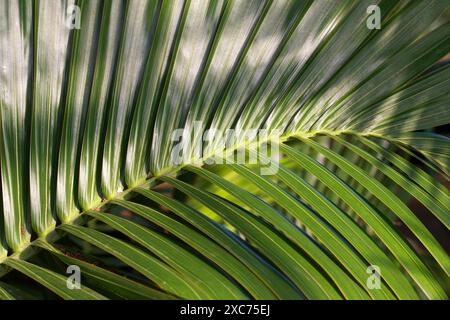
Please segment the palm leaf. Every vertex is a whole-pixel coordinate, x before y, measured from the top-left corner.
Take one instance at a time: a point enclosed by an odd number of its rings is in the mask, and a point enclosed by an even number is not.
[[[366,1],[226,0],[146,1],[41,0],[32,2],[13,0],[0,2],[0,299],[56,298],[83,299],[445,299],[449,291],[450,260],[442,244],[410,203],[417,200],[447,233],[450,223],[449,160],[449,138],[433,132],[433,128],[450,124],[450,69],[447,63],[436,63],[450,51],[450,1]],[[230,130],[266,129],[263,137],[236,136],[232,144],[202,138],[209,128],[223,136]],[[368,6],[377,4],[382,12],[382,29],[370,30],[366,25]],[[73,290],[66,285],[66,267],[77,264],[82,274],[82,288]],[[381,288],[373,290],[368,284],[370,265],[381,269]],[[81,15],[81,29],[70,29],[67,22],[73,8]],[[232,164],[226,161],[237,154],[260,160],[254,163]],[[268,145],[279,149],[279,162],[264,152]],[[173,162],[172,153],[175,147],[183,146],[182,161]],[[268,164],[278,168],[272,175],[262,174]],[[209,164],[210,159],[224,159],[223,164]],[[45,289],[38,293],[31,288],[37,283]],[[176,142],[172,134],[184,127]],[[17,281],[18,272],[30,282]],[[409,230],[406,234],[399,226],[400,222]]]

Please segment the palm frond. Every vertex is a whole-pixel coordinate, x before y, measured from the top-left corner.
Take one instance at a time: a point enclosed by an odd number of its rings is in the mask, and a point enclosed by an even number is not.
[[[450,66],[436,63],[450,51],[450,0],[412,1],[181,0],[174,1],[50,0],[28,1],[0,1],[0,299],[56,298],[77,299],[446,299],[449,291],[450,259],[442,244],[410,204],[412,199],[420,203],[448,234],[450,222],[450,193],[448,189],[450,160],[450,139],[431,130],[450,123]],[[229,130],[266,129],[267,135],[263,139],[238,136],[230,147],[217,140],[202,141],[206,131],[213,128],[222,137]],[[208,158],[227,159],[240,151],[260,162],[243,164],[208,164]],[[366,27],[369,5],[378,5],[382,13],[381,30]],[[66,267],[77,265],[82,275],[81,289],[68,288]],[[375,290],[367,284],[371,265],[381,269],[381,287]],[[67,18],[73,7],[81,14],[81,28],[69,28]],[[279,148],[279,161],[274,160],[260,149],[265,144]],[[183,147],[183,162],[173,164],[172,151],[179,142]],[[269,176],[261,173],[267,164],[279,169]],[[173,140],[174,131],[185,128],[178,142]],[[32,290],[36,282],[46,290]],[[16,280],[19,273],[28,281]]]

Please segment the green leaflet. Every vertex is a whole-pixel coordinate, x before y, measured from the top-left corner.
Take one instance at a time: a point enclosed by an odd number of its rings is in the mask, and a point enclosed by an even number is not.
[[[0,261],[8,254],[7,249],[8,247],[6,242],[5,235],[3,231],[5,227],[3,217],[4,217],[3,212],[2,193],[1,183],[0,185],[0,232],[1,230],[0,234]],[[0,167],[0,176],[1,174],[1,165]],[[0,267],[0,272],[1,270],[1,265]]]
[[[115,74],[110,95],[110,108],[107,114],[107,125],[104,141],[103,154],[101,162],[102,166],[101,181],[101,192],[103,197],[110,198],[123,189],[121,182],[121,173],[124,163],[127,140],[132,113],[142,78],[146,60],[151,46],[153,42],[154,32],[160,8],[158,2],[154,0],[147,0],[143,1],[128,1],[126,6],[120,45],[118,51]]]
[[[381,155],[401,170],[403,173],[408,174],[413,172],[414,176],[414,181],[433,196],[444,206],[450,210],[449,203],[447,199],[450,195],[450,191],[446,189],[444,185],[433,180],[433,176],[429,169],[433,169],[430,163],[421,159],[425,166],[424,171],[417,165],[416,167],[410,162],[414,159],[418,159],[409,152],[404,156],[402,156],[387,153],[383,148],[368,139],[363,137],[359,137],[359,140]],[[411,156],[408,160],[404,159],[405,156]],[[399,146],[401,150],[406,150],[400,146]]]
[[[448,228],[450,228],[450,193],[443,185],[438,182],[432,182],[432,178],[425,172],[394,153],[388,153],[383,148],[366,138],[361,137],[360,140],[374,150],[376,150],[378,154],[383,155],[385,159],[395,164],[409,179],[403,176],[395,170],[388,167],[373,157],[368,157],[368,153],[363,153],[370,164],[378,164],[374,165],[384,172],[405,189],[409,191],[411,195],[415,197],[419,200],[433,212],[440,221]],[[410,183],[412,180],[424,189],[422,189],[415,185]],[[361,154],[362,150],[357,153]]]
[[[81,147],[82,135],[86,111],[88,104],[88,95],[92,81],[94,62],[93,56],[91,53],[96,51],[98,38],[100,1],[96,0],[88,0],[80,2],[80,9],[83,20],[83,28],[78,29],[74,29],[72,48],[64,112],[59,150],[58,165],[56,175],[56,211],[60,220],[64,222],[70,221],[78,214],[77,201],[74,190],[77,189],[78,176],[79,154]]]
[[[78,259],[73,258],[60,252],[56,248],[45,242],[42,241],[35,244],[49,251],[59,259],[68,265],[77,265],[80,269],[85,280],[90,279],[97,284],[104,290],[115,297],[123,299],[153,299],[157,300],[162,299],[174,299],[174,297],[153,289],[122,276]]]
[[[80,289],[75,290],[71,289],[67,286],[67,277],[63,276],[51,271],[25,261],[12,258],[6,260],[5,264],[23,273],[49,289],[64,299],[92,299],[99,300],[106,299],[102,295],[82,285]]]
[[[448,27],[444,26],[445,22],[438,20],[435,27],[441,26],[439,30],[433,30],[428,26],[434,22],[448,5],[445,1],[412,2],[400,9],[395,18],[385,20],[383,27],[384,32],[379,33],[371,33],[364,45],[357,49],[337,73],[312,96],[308,93],[307,98],[300,97],[307,107],[300,110],[290,125],[291,130],[313,130],[326,129],[330,130],[349,129],[353,128],[350,122],[355,122],[361,117],[367,119],[363,127],[357,127],[360,131],[370,130],[387,117],[386,113],[381,112],[380,108],[374,104],[383,99],[413,77],[427,68],[448,51],[443,44],[447,45]],[[380,6],[385,15],[393,8],[383,8],[394,4],[389,1],[383,1]],[[367,28],[352,28],[346,31],[350,34]],[[328,45],[327,50],[328,57],[337,51]],[[316,66],[324,68],[329,72],[329,68],[325,62]],[[393,35],[386,40],[384,31]],[[419,42],[413,42],[419,37],[425,37]],[[348,43],[339,41],[338,45],[345,45]],[[427,15],[421,17],[420,13],[425,11]],[[398,24],[396,19],[402,19],[402,23]],[[348,79],[356,79],[349,83]],[[312,83],[316,88],[319,85]],[[396,119],[392,117],[392,122]]]
[[[169,239],[149,229],[127,220],[113,215],[100,214],[93,212],[89,212],[89,215],[109,225],[115,229],[125,234],[146,248],[154,253],[180,273],[188,281],[190,280],[192,285],[197,287],[198,292],[205,291],[204,299],[223,299],[231,297],[234,299],[245,299],[246,295],[242,293],[239,289],[222,274],[207,263],[206,263],[194,254],[184,249]]]
[[[387,245],[395,256],[400,257],[400,261],[409,255],[417,259],[406,243],[404,243],[399,236],[391,236],[396,233],[384,221],[378,217],[378,213],[368,204],[354,191],[330,171],[325,168],[318,162],[308,156],[293,149],[283,144],[280,149],[295,160],[297,164],[303,167],[310,172],[314,173],[318,178],[340,198],[354,210],[378,235]],[[360,237],[364,237],[358,229],[354,229],[355,234],[353,238],[347,238],[350,242],[360,246],[367,247],[365,258],[372,264],[377,265],[383,270],[383,277],[388,284],[399,297],[407,299],[418,298],[408,281],[390,259],[370,240],[357,240],[356,233]],[[364,248],[360,248],[358,251],[363,252]],[[345,214],[341,219],[345,220]],[[373,255],[374,251],[378,254]]]
[[[98,231],[88,229],[88,228],[70,225],[63,225],[61,229],[95,245],[118,258],[138,271],[153,281],[159,286],[170,293],[183,298],[192,299],[196,299],[200,298],[191,285],[178,273],[169,266],[157,259],[151,256],[145,252],[125,242],[104,234]]]
[[[412,132],[411,133],[407,133],[395,135],[391,138],[396,141],[405,145],[410,146],[419,151],[423,154],[431,161],[441,168],[448,177],[450,170],[450,143],[448,138],[443,136],[429,133],[417,132],[418,133]],[[448,113],[445,113],[445,116],[448,116]],[[440,116],[436,113],[436,117]]]
[[[55,162],[58,152],[58,145],[54,137],[58,135],[59,116],[64,108],[64,86],[64,75],[66,64],[69,58],[69,39],[70,29],[66,27],[65,15],[68,8],[74,2],[55,2],[51,0],[35,1],[34,11],[35,15],[34,34],[36,44],[34,48],[34,77],[32,119],[30,137],[30,190],[33,195],[30,199],[31,219],[33,229],[40,237],[54,228],[55,223],[52,210],[52,180],[48,177],[54,177],[56,172]]]
[[[179,128],[190,102],[191,96],[196,84],[198,74],[201,74],[204,65],[203,61],[208,54],[209,43],[220,17],[223,1],[219,0],[207,5],[199,1],[192,1],[188,0],[184,4],[179,22],[177,26],[178,31],[173,41],[171,54],[168,62],[167,73],[161,95],[160,106],[156,115],[154,126],[154,134],[159,138],[152,141],[151,152],[157,155],[151,168],[154,173],[158,173],[169,165],[171,159],[170,154],[173,144],[171,139],[175,129]]]
[[[413,213],[400,201],[394,201],[395,196],[386,189],[384,189],[385,196],[381,200],[388,205],[389,208],[395,212],[398,216],[411,230],[425,246],[447,274],[450,272],[450,259],[444,250],[433,236]],[[433,200],[422,190],[414,185],[409,183],[405,178],[377,159],[355,146],[349,144],[338,137],[332,137],[336,140],[350,149],[387,174],[392,179],[399,184],[411,194],[423,203],[432,212],[441,219],[448,222],[448,213],[438,206],[436,206]],[[381,184],[376,186],[380,189],[383,189]]]
[[[164,85],[165,75],[165,71],[168,61],[171,56],[171,45],[176,32],[182,8],[180,1],[164,1],[161,5],[160,9],[153,41],[147,61],[141,87],[134,112],[130,130],[129,139],[127,143],[127,148],[124,173],[124,178],[128,187],[136,186],[141,180],[145,178],[148,172],[150,157],[149,158],[152,138],[152,132],[154,128],[160,93]],[[148,137],[148,139],[142,139],[142,137]]]
[[[429,236],[429,232],[424,231],[423,225],[417,219],[401,201],[389,190],[376,180],[368,178],[366,174],[361,169],[350,164],[347,160],[325,148],[319,144],[309,139],[299,138],[302,141],[310,145],[323,154],[332,161],[349,174],[368,190],[375,195],[393,211],[400,217],[406,219],[405,223],[409,220],[411,227],[414,220],[414,229],[419,228],[420,232],[424,232],[424,236],[420,236],[421,241],[423,239],[427,242],[428,246],[435,250],[438,254],[437,261],[444,265],[448,264],[449,260],[442,256],[440,247],[433,238]],[[418,259],[410,266],[419,271],[414,271],[411,275],[418,283],[423,291],[431,298],[443,298],[445,294],[426,266]],[[443,271],[446,271],[445,266]]]
[[[361,285],[365,285],[366,273],[367,265],[356,255],[352,251],[346,244],[342,242],[336,234],[315,217],[315,214],[280,188],[274,185],[267,179],[254,173],[249,169],[243,166],[232,166],[232,169],[248,179],[253,183],[277,200],[290,214],[301,222],[312,231],[315,236],[322,242],[325,247],[332,247],[334,256],[347,268]],[[290,177],[292,174],[280,167],[277,176],[296,192],[298,193],[302,190],[309,190],[300,184],[301,179],[295,180]],[[316,209],[315,204],[319,205],[319,212],[327,214],[334,211],[329,208],[325,209],[321,207],[323,200],[314,193],[312,197],[308,198],[308,193],[302,193],[308,201]],[[368,292],[378,299],[392,296],[388,291]],[[334,220],[329,216],[325,217],[334,226]],[[332,275],[338,279],[343,277],[342,271],[340,277],[336,276],[336,273]],[[337,282],[338,287],[343,285]],[[326,271],[331,272],[327,266]],[[346,228],[352,228],[348,224]],[[351,289],[355,291],[356,287]],[[345,281],[350,283],[350,280]]]
[[[97,182],[100,175],[99,165],[102,154],[102,146],[105,123],[105,119],[108,113],[107,101],[111,88],[111,84],[114,78],[114,69],[117,58],[117,54],[122,26],[122,22],[125,9],[122,1],[105,0],[103,6],[99,36],[99,42],[96,54],[96,63],[91,88],[81,151],[79,167],[78,190],[78,198],[81,208],[87,210],[100,201]]]
[[[266,256],[286,274],[289,276],[308,298],[314,299],[339,298],[339,296],[325,280],[320,273],[300,255],[286,242],[266,226],[237,207],[220,200],[219,198],[192,187],[187,184],[180,182],[176,184],[177,188],[216,211],[216,213],[221,215],[234,226],[239,228],[244,235],[250,239],[256,246]]]
[[[450,66],[444,66],[433,72],[427,73],[419,78],[415,83],[401,90],[397,91],[385,99],[379,102],[374,106],[358,109],[350,122],[353,130],[360,130],[368,127],[368,122],[375,122],[374,127],[374,131],[385,132],[391,135],[395,132],[407,131],[430,127],[440,123],[447,123],[449,119],[447,113],[443,112],[442,107],[443,102],[448,94],[449,76],[450,78]],[[371,108],[376,110],[377,115],[374,120],[374,112],[369,112]],[[420,116],[420,122],[417,121]]]
[[[32,72],[30,60],[32,52],[30,41],[32,33],[31,25],[32,3],[16,0],[11,1],[3,1],[0,5],[0,31],[2,35],[0,39],[0,60],[2,64],[0,70],[0,158],[3,205],[4,235],[9,247],[15,251],[19,250],[30,241],[29,219],[26,214],[28,202],[27,182],[28,170],[27,164],[28,154],[27,150],[28,142],[27,134],[29,129],[28,107],[30,102],[29,89],[29,78]]]
[[[15,300],[14,296],[10,293],[7,287],[2,283],[0,283],[0,300]]]
[[[448,231],[450,202],[449,190],[450,144],[448,138],[434,134],[433,127],[449,124],[450,81],[448,61],[438,61],[450,51],[450,0],[410,1],[372,0],[353,1],[229,0],[41,0],[25,1],[13,0],[0,2],[0,278],[0,298],[26,299],[59,296],[70,299],[173,299],[329,299],[446,299],[450,261],[426,223],[421,224],[408,200],[412,197],[426,207]],[[247,148],[247,154],[261,153],[266,139],[275,143],[281,134],[281,170],[269,177],[256,172],[262,165],[199,166],[198,158],[210,159],[227,152]],[[83,274],[83,291],[68,291],[61,271],[65,264],[79,264]],[[223,135],[229,130],[269,129],[262,137],[237,136],[235,141],[213,140],[210,128]],[[382,290],[369,290],[367,267],[374,264],[382,268]],[[410,246],[402,229],[392,223],[401,219],[431,254]],[[381,11],[381,30],[367,28],[368,6],[377,4]],[[19,272],[43,285],[34,290],[28,282],[16,284],[14,275]],[[174,147],[183,146],[183,160],[174,163]],[[71,250],[83,252],[79,260],[70,254]],[[81,260],[88,255],[96,265]]]
[[[170,231],[194,248],[201,252],[208,258],[219,266],[237,280],[251,293],[256,297],[273,297],[268,287],[264,286],[259,278],[250,270],[238,260],[220,246],[198,233],[189,230],[190,228],[178,223],[174,220],[163,216],[158,212],[147,207],[129,202],[119,201],[114,202],[137,213],[145,218]],[[217,232],[216,227],[209,222],[203,220],[203,225],[211,231],[215,237],[220,236],[226,239],[225,241],[236,247],[233,239],[229,239],[223,232]],[[285,292],[280,294],[292,299],[298,297],[292,289],[288,289],[289,287],[280,279],[281,284],[274,283],[275,288],[270,290],[277,290],[279,286],[285,286]],[[187,214],[188,216],[199,216],[183,206],[177,208],[175,212],[179,214]],[[245,248],[241,248],[237,247],[234,251],[238,253],[240,258],[247,256],[245,261],[252,261],[252,259],[248,259],[249,255]],[[151,197],[151,193],[143,189],[137,191],[146,196]],[[257,269],[263,270],[267,274],[268,272],[264,270],[264,264]]]
[[[284,217],[257,198],[250,193],[235,186],[231,183],[212,173],[205,170],[194,167],[189,167],[188,169],[211,181],[239,198],[253,210],[259,213],[262,217],[282,231],[295,243],[309,254],[334,280],[343,291],[344,296],[351,298],[361,298],[365,296],[361,291],[358,286],[339,269],[332,260],[327,257],[313,242]],[[169,180],[166,177],[165,180],[170,182],[175,186],[184,186],[180,183],[173,179]],[[242,171],[235,170],[243,177]],[[304,262],[308,268],[308,263]]]

